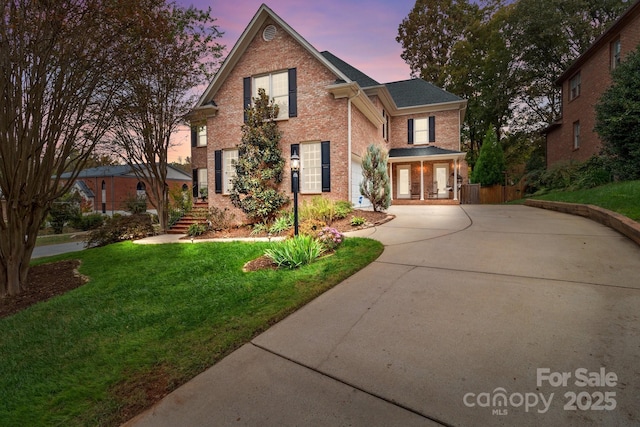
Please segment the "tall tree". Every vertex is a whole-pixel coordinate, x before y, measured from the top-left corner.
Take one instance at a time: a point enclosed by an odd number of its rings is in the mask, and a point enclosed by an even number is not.
[[[513,58],[519,67],[519,78],[521,90],[513,105],[518,119],[514,125],[532,130],[537,130],[550,124],[560,115],[561,95],[560,89],[554,84],[556,80],[580,54],[584,52],[629,5],[625,0],[519,0],[510,19],[509,43]]]
[[[166,230],[168,223],[168,189],[166,182],[169,149],[172,145],[171,135],[184,120],[196,100],[193,89],[209,80],[217,68],[224,47],[214,41],[222,35],[213,24],[216,20],[210,16],[211,8],[205,11],[192,8],[184,9],[172,4],[160,6],[147,12],[156,22],[161,31],[149,38],[137,61],[142,72],[128,75],[112,129],[110,133],[115,150],[132,168],[137,177],[145,183],[152,196],[149,201],[157,211],[161,229]]]
[[[362,168],[363,180],[360,184],[360,193],[368,199],[372,203],[373,211],[386,210],[390,206],[391,200],[390,180],[387,168],[388,154],[384,149],[371,143],[367,148],[362,160]]]
[[[127,73],[131,72],[140,43],[137,35],[154,27],[145,12],[160,0],[77,0],[57,1],[1,0],[2,17],[0,24],[0,190],[5,200],[5,211],[0,217],[0,296],[17,294],[25,287],[29,264],[39,228],[49,212],[53,201],[67,192],[92,151],[111,123],[115,98]],[[67,170],[71,170],[71,178],[64,183],[59,176]]]
[[[620,65],[612,73],[612,84],[602,95],[596,106],[596,124],[595,128],[603,142],[602,154],[607,158],[614,174],[620,180],[636,180],[640,178],[640,44],[634,52],[630,53]]]
[[[260,88],[257,97],[253,99],[253,106],[246,109],[247,122],[242,126],[242,139],[238,149],[238,159],[235,165],[236,175],[232,180],[232,188],[230,192],[230,198],[234,206],[241,209],[252,221],[265,223],[269,222],[289,199],[279,188],[283,178],[284,160],[279,145],[282,134],[275,119],[278,115],[278,105],[268,98],[264,89]]]
[[[399,26],[396,40],[402,44],[403,50],[401,56],[410,67],[413,76],[418,76],[440,87],[446,88],[451,82],[450,77],[445,70],[449,63],[454,45],[465,38],[469,25],[478,19],[479,7],[468,0],[417,0],[412,10]]]
[[[504,155],[502,147],[494,129],[491,126],[486,132],[477,162],[472,174],[472,181],[484,185],[492,185],[501,183],[503,180],[503,173],[506,169]]]

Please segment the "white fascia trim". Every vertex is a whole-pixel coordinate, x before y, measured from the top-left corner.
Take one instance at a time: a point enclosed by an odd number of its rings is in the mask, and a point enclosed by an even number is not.
[[[381,127],[384,122],[381,111],[379,111],[369,98],[365,92],[361,90],[358,84],[354,82],[349,83],[342,83],[330,85],[326,87],[327,91],[333,95],[335,99],[348,98],[365,116],[373,124],[377,127]]]

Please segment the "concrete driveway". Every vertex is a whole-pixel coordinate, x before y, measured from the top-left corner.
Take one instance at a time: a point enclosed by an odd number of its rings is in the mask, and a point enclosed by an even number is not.
[[[398,218],[375,229],[355,233],[380,240],[387,246],[380,259],[261,335],[164,399],[161,403],[127,424],[137,426],[228,425],[477,426],[507,425],[530,426],[640,425],[640,248],[616,232],[584,218],[522,206],[400,206],[389,209]]]

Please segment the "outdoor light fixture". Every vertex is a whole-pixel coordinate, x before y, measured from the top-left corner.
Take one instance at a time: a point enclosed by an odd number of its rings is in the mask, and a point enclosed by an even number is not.
[[[299,181],[300,158],[295,150],[291,156],[292,186],[294,198],[294,236],[298,236],[298,203]]]

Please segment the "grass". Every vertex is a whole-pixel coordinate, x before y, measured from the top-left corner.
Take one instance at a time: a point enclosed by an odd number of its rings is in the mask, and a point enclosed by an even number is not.
[[[595,205],[624,215],[636,221],[640,221],[640,181],[628,181],[613,183],[590,189],[571,191],[558,191],[539,196],[533,196],[532,198],[543,200],[588,204]]]
[[[76,242],[82,242],[86,236],[82,231],[78,233],[58,234],[43,235],[39,235],[36,241],[36,247],[57,244]]]
[[[246,273],[242,272],[243,264],[263,254],[269,243],[210,243],[155,245],[137,245],[127,242],[34,261],[38,264],[54,260],[81,258],[80,272],[92,278],[89,283],[66,294],[33,306],[0,322],[0,425],[98,425],[103,426],[118,425],[154,402],[154,393],[161,395],[187,381],[262,331],[376,259],[382,251],[381,243],[368,239],[348,238],[335,254],[297,270],[268,270]]]

